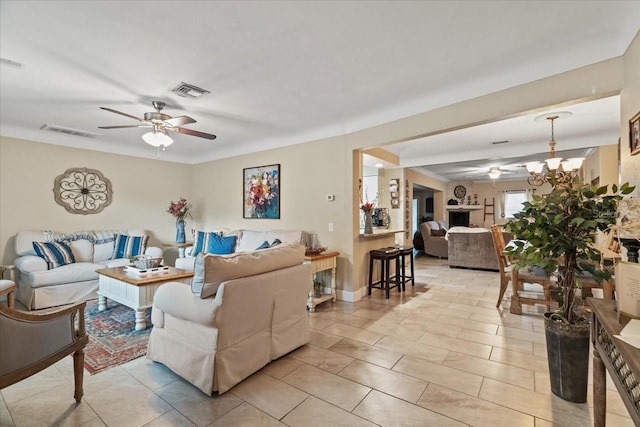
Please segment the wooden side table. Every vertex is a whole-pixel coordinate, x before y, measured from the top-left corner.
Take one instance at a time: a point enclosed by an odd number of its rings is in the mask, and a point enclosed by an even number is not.
[[[590,298],[587,301],[592,310],[591,336],[593,347],[593,387],[594,427],[604,427],[606,423],[606,372],[609,373],[628,411],[633,422],[636,426],[640,425],[640,350],[625,342],[615,337],[631,319],[621,315],[619,319],[615,309],[616,305],[615,301]]]
[[[168,243],[163,242],[162,245],[163,247],[174,248],[178,248],[178,257],[180,258],[184,258],[185,256],[185,248],[193,245],[194,242],[176,243],[178,242],[166,242]]]
[[[315,306],[328,300],[335,301],[336,299],[336,277],[337,259],[339,252],[334,251],[332,252],[327,252],[317,255],[306,256],[304,259],[311,262],[311,273],[315,276],[318,272],[324,276],[329,272],[330,276],[331,292],[329,293],[323,294],[319,297],[313,297],[313,291],[309,291],[307,306],[310,312],[315,312]]]

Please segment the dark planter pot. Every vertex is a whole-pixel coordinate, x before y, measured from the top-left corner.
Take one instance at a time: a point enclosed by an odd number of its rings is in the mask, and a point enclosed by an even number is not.
[[[545,330],[550,380],[552,393],[559,397],[570,402],[581,403],[586,402],[587,394],[589,360],[590,324],[570,325],[563,322],[557,322],[550,320],[550,313],[545,313]]]

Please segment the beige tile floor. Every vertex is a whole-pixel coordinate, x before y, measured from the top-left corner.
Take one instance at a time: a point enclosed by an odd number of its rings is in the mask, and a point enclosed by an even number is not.
[[[85,395],[81,404],[73,402],[72,361],[69,357],[43,372],[1,391],[0,426],[372,426],[592,426],[591,393],[587,404],[574,404],[563,401],[550,393],[541,313],[545,307],[526,307],[523,316],[510,315],[508,308],[495,309],[499,280],[496,273],[448,268],[446,262],[422,255],[416,259],[417,284],[402,295],[395,291],[387,301],[380,291],[356,303],[325,303],[309,316],[312,332],[311,343],[272,363],[221,396],[208,397],[163,366],[141,358],[93,376],[85,373]],[[634,426],[613,385],[609,381],[607,426]]]

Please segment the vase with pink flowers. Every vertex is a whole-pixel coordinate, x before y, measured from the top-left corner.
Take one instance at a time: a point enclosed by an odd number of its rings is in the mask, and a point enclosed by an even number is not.
[[[176,243],[185,243],[186,239],[185,226],[186,224],[185,217],[191,217],[192,204],[188,203],[187,199],[182,197],[176,202],[171,201],[166,211],[176,218]]]

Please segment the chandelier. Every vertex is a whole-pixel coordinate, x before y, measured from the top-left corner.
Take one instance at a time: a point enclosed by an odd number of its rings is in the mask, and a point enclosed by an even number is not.
[[[554,184],[566,184],[571,183],[578,174],[584,158],[571,158],[564,160],[560,157],[556,157],[555,152],[556,142],[554,136],[554,120],[570,116],[571,112],[558,112],[536,117],[536,120],[549,120],[551,123],[551,140],[549,141],[550,153],[549,158],[545,159],[545,163],[534,161],[525,164],[530,175],[527,180],[529,184],[539,186],[547,182]]]

